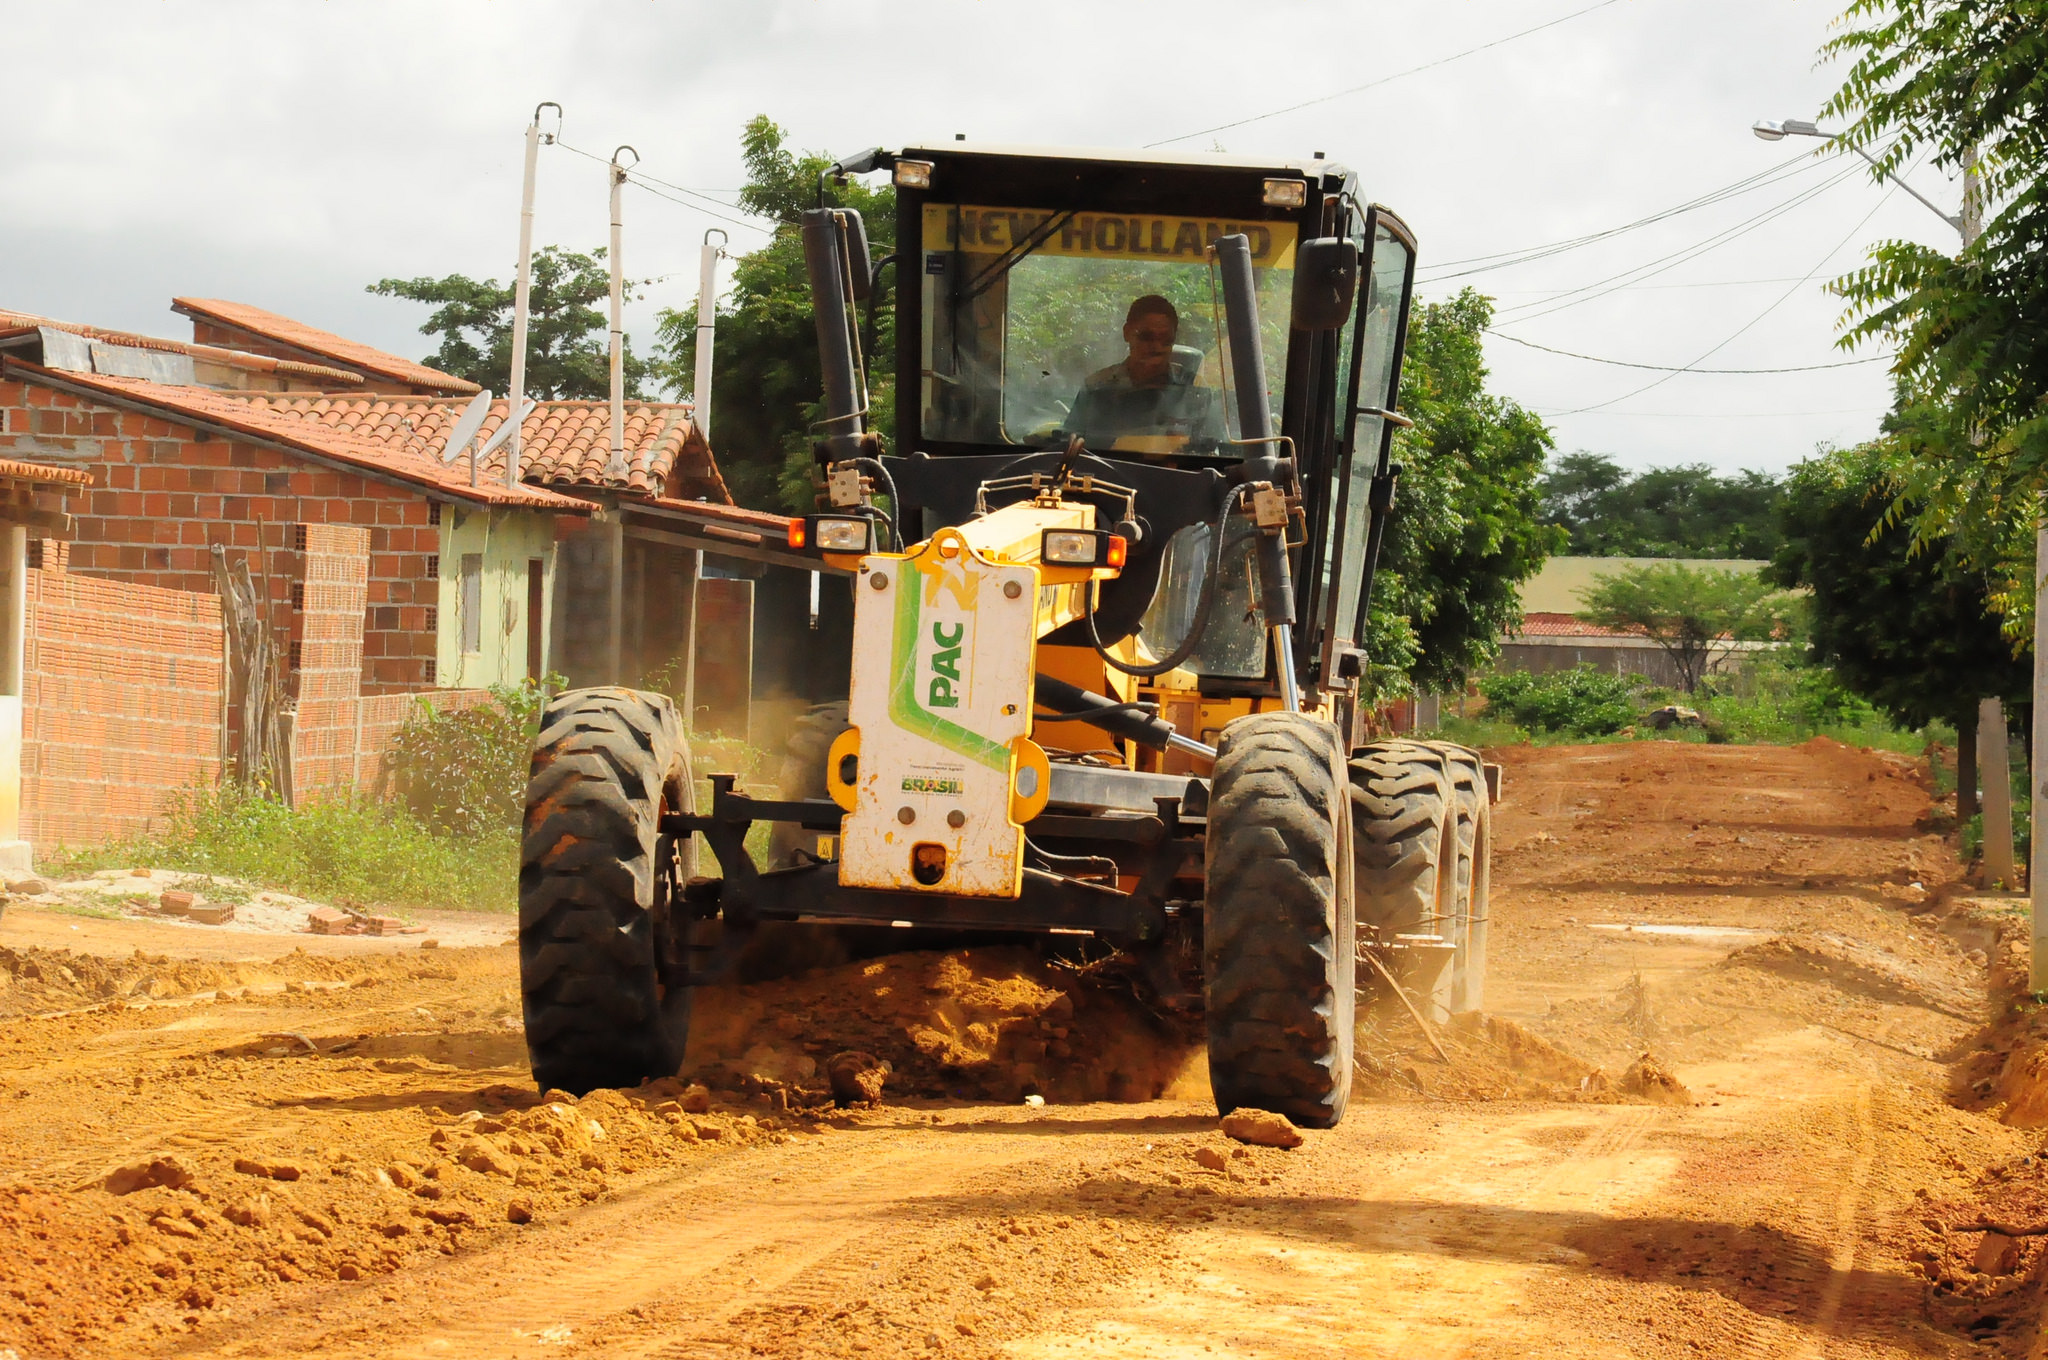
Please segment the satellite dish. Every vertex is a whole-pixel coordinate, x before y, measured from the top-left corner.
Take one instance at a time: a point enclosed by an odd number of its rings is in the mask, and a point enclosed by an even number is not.
[[[496,430],[477,452],[478,461],[485,460],[502,445],[507,442],[516,426],[515,421],[508,419]],[[537,401],[532,398],[523,398],[518,418],[520,422],[537,407]]]
[[[493,395],[487,389],[478,393],[465,408],[455,425],[441,454],[441,461],[452,464],[463,453],[474,438],[488,414]]]

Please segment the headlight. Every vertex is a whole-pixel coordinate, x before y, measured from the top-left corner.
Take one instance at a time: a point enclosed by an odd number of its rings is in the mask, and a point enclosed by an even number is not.
[[[1127,542],[1123,537],[1098,530],[1046,530],[1042,536],[1041,562],[1047,565],[1078,567],[1099,567],[1122,568],[1127,558]]]
[[[933,163],[914,160],[898,160],[894,165],[893,182],[897,187],[912,189],[926,189],[930,187],[934,167]]]
[[[1305,204],[1307,186],[1305,181],[1298,179],[1266,179],[1264,183],[1264,203],[1269,206],[1299,208]]]
[[[817,546],[821,551],[845,553],[866,552],[869,546],[870,522],[863,518],[818,517],[815,521],[815,537]]]

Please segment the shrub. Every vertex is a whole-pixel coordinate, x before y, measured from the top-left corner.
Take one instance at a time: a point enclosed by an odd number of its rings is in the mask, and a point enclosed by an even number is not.
[[[412,816],[431,829],[458,836],[483,836],[519,827],[523,816],[525,791],[540,715],[548,697],[566,682],[552,674],[544,680],[491,687],[491,703],[444,713],[421,701],[395,737],[390,761],[394,792]]]
[[[400,806],[341,800],[324,801],[296,810],[259,794],[232,787],[193,791],[174,800],[151,834],[61,858],[66,873],[107,865],[142,864],[173,871],[230,876],[304,896],[384,907],[511,911],[515,906],[518,841],[515,831],[501,827],[482,835],[457,837],[435,832]]]
[[[1480,680],[1480,688],[1493,715],[1529,729],[1591,736],[1610,735],[1635,721],[1636,709],[1631,699],[1631,682],[1626,678],[1597,671],[1585,664],[1571,670],[1540,673],[1520,671],[1497,672]]]

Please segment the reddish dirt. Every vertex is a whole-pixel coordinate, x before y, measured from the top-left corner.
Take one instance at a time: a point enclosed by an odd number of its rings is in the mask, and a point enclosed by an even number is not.
[[[30,1360],[94,1356],[1461,1356],[1937,1356],[2030,1351],[2044,1247],[2030,1237],[1980,1262],[1975,1214],[2048,1218],[2030,1123],[2048,1121],[2047,1022],[2009,990],[1988,1005],[1986,962],[2011,973],[2010,927],[1956,900],[1952,848],[1920,832],[1928,794],[1913,762],[1817,742],[1792,750],[1649,743],[1503,751],[1488,1010],[1444,1030],[1447,1065],[1403,1016],[1373,1016],[1361,1034],[1359,1083],[1346,1124],[1288,1152],[1225,1139],[1208,1102],[1196,1034],[1147,1013],[1127,988],[1012,949],[897,956],[704,996],[682,1079],[576,1101],[532,1091],[525,1074],[512,949],[300,953],[254,936],[197,960],[135,926],[10,913],[0,934],[0,1349]],[[833,1109],[828,1068],[848,1049],[884,1084],[877,1104]]]

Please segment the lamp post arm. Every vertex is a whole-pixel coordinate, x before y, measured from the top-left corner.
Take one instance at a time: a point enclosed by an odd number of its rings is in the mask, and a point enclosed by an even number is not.
[[[1959,215],[1951,215],[1896,175],[1884,169],[1882,165],[1859,146],[1850,145],[1850,149],[1863,158],[1889,180],[1939,216],[1949,225],[1967,238],[1964,219]],[[1841,141],[1840,134],[1818,134],[1834,141]]]

